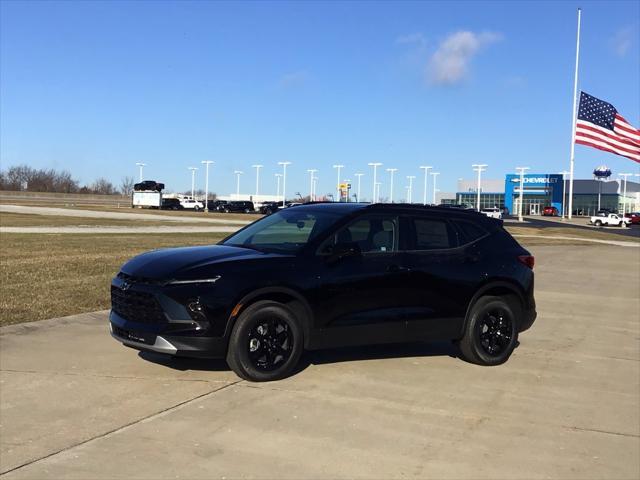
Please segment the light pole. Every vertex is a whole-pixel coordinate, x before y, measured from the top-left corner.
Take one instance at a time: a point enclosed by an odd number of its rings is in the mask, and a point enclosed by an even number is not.
[[[236,176],[236,200],[239,200],[240,184],[240,177],[244,172],[237,170],[233,172]]]
[[[351,180],[349,179],[343,179],[343,183],[344,183],[347,185],[346,192],[345,200],[347,203],[350,202],[349,197],[350,186]]]
[[[373,195],[371,204],[372,203],[377,203],[376,187],[377,179],[377,167],[381,166],[383,164],[379,162],[372,162],[367,164],[369,165],[367,166],[372,166],[373,168]]]
[[[487,164],[473,164],[472,166],[474,171],[478,171],[477,192],[477,211],[480,212],[481,208],[480,204],[481,194],[481,173],[486,170]]]
[[[196,167],[188,167],[189,170],[191,170],[192,176],[192,186],[191,191],[192,195],[191,195],[194,200],[195,198],[195,194],[194,196],[195,188],[195,172],[199,169]]]
[[[436,183],[437,175],[441,174],[438,172],[431,172],[431,174],[433,178],[433,193],[432,204],[436,205],[436,191],[437,191],[436,187]]]
[[[361,188],[361,177],[365,174],[361,173],[357,173],[354,175],[358,178],[357,191],[357,202],[361,202],[361,196],[360,198]]]
[[[319,171],[316,169],[308,169],[307,171],[310,175],[310,189],[309,200],[310,202],[314,201],[314,174]]]
[[[417,178],[414,176],[408,176],[406,177],[409,181],[408,190],[408,203],[412,203],[412,191],[413,179]]]
[[[333,168],[337,169],[337,181],[336,190],[338,193],[338,201],[341,201],[340,179],[340,173],[342,168],[344,168],[344,165],[340,164],[336,164],[338,165],[333,165]]]
[[[563,175],[563,191],[562,212],[562,219],[566,218],[565,217],[565,211],[567,206],[566,203],[567,198],[566,185],[566,177],[570,172],[565,170],[558,173],[562,175]]]
[[[280,180],[282,176],[282,174],[277,173],[274,175],[277,179],[277,190],[276,197],[279,198],[280,196]]]
[[[315,200],[316,196],[317,186],[318,177],[314,176],[313,178],[312,176],[312,191],[313,197]]]
[[[264,166],[260,164],[256,164],[251,167],[256,169],[256,183],[255,196],[257,197],[259,193],[259,170]]]
[[[143,180],[143,167],[147,165],[145,163],[137,162],[136,164],[139,168],[139,182],[142,182]]]
[[[434,167],[430,166],[420,166],[419,168],[424,170],[424,183],[423,200],[423,204],[426,205],[427,203],[427,185],[428,171]]]
[[[399,169],[395,168],[387,168],[386,171],[390,173],[390,203],[393,203],[393,199],[394,181],[394,173]]]
[[[204,211],[207,212],[209,211],[208,206],[208,191],[209,183],[208,185],[209,177],[209,165],[214,163],[213,161],[207,160],[205,161],[201,161],[201,163],[206,165],[205,182],[205,194]]]
[[[626,213],[626,201],[627,181],[627,177],[634,175],[635,174],[629,173],[618,173],[619,176],[624,178],[623,202],[623,213],[622,215],[624,220],[624,216]],[[623,222],[623,226],[625,225]]]
[[[376,182],[375,186],[376,190],[376,195],[375,195],[379,200],[379,196],[381,187],[381,182]]]
[[[516,167],[516,171],[520,174],[520,178],[519,182],[520,186],[520,192],[518,210],[518,216],[519,222],[523,222],[523,218],[522,214],[523,208],[524,174],[525,170],[529,170],[529,167]]]
[[[283,196],[282,204],[283,208],[285,207],[286,197],[286,167],[292,163],[287,161],[286,161],[284,162],[278,162],[278,165],[282,165],[283,167],[283,177],[282,198]]]

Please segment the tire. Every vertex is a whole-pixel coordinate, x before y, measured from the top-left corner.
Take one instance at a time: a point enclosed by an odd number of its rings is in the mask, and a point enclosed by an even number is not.
[[[227,357],[227,363],[234,372],[243,379],[257,382],[278,380],[287,377],[293,373],[299,361],[303,348],[303,330],[300,323],[291,310],[281,303],[267,300],[254,303],[244,310],[235,323],[229,341]],[[271,337],[271,332],[278,332]]]
[[[200,211],[200,207],[196,206],[194,208],[195,213],[196,212]]]
[[[229,213],[229,210],[226,208],[224,208],[223,212],[224,210],[224,213]]]
[[[621,222],[623,221],[619,222],[618,226],[621,227],[623,226],[623,222]]]
[[[245,214],[249,214],[250,213],[250,209],[246,208],[244,211]]]
[[[269,209],[266,209],[265,214],[267,215],[271,215],[273,212],[271,208],[267,208]]]
[[[488,366],[498,365],[507,361],[517,344],[518,335],[517,318],[515,314],[514,303],[509,297],[487,296],[479,298],[472,309],[466,326],[464,335],[459,343],[462,358],[471,363]]]
[[[602,226],[602,222],[600,220],[596,220],[595,225],[596,226]]]

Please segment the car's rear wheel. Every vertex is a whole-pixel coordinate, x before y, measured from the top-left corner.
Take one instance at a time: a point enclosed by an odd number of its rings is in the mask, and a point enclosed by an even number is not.
[[[249,208],[245,208],[244,211],[245,214],[249,214],[250,213],[250,209]]]
[[[600,220],[596,220],[595,225],[596,226],[602,226],[602,222]]]
[[[199,206],[195,206],[194,209],[194,211],[198,212],[200,209],[200,207]]]
[[[243,379],[254,381],[270,381],[280,379],[291,375],[297,365],[303,349],[303,331],[298,320],[292,311],[282,304],[274,301],[260,301],[251,305],[241,313],[234,326],[229,342],[227,357],[227,362],[232,370]]]
[[[472,308],[463,338],[459,342],[462,357],[469,362],[481,365],[498,365],[504,363],[510,356],[517,344],[518,331],[517,324],[517,319],[514,313],[514,307],[510,297],[486,296],[480,298]]]

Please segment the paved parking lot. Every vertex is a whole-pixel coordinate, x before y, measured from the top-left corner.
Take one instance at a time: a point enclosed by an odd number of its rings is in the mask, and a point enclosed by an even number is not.
[[[457,359],[449,344],[374,347],[307,354],[307,367],[289,380],[266,384],[253,384],[236,379],[223,362],[170,360],[124,348],[109,337],[105,312],[3,328],[0,332],[0,470],[6,478],[338,478],[640,478],[640,250],[607,246],[539,246],[531,249],[536,256],[538,322],[521,337],[521,344],[507,364],[492,368],[474,366]]]

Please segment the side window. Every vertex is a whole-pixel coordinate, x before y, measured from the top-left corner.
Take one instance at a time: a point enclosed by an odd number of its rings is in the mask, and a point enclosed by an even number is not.
[[[362,253],[373,253],[390,252],[396,250],[397,227],[398,223],[396,217],[369,217],[355,220],[354,222],[341,229],[326,241],[319,250],[323,254],[330,253],[335,244],[356,243]]]
[[[477,224],[469,221],[461,220],[455,220],[453,221],[461,235],[460,242],[461,245],[470,243],[486,235],[487,231],[483,228]]]
[[[453,248],[458,245],[451,229],[445,220],[433,218],[413,218],[413,224],[415,236],[413,244],[413,250],[428,250]]]

